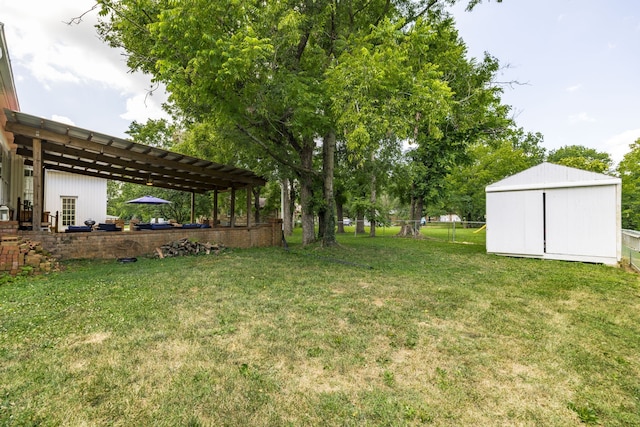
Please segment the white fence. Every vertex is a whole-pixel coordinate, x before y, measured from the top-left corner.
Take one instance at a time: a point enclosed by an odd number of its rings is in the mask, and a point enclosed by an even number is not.
[[[631,266],[640,272],[640,232],[633,230],[622,230],[622,254],[623,262]]]

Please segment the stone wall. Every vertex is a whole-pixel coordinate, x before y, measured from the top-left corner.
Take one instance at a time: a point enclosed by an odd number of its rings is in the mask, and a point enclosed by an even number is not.
[[[23,239],[40,242],[45,250],[58,260],[79,259],[109,259],[129,257],[135,257],[153,254],[157,247],[186,237],[195,241],[217,243],[232,248],[264,247],[281,245],[281,220],[277,219],[265,224],[249,227],[228,228],[224,227],[204,229],[182,229],[104,232],[95,231],[80,233],[53,233],[42,231],[17,231],[18,235]]]

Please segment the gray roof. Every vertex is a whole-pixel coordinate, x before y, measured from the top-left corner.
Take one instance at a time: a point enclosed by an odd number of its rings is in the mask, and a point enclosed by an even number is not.
[[[507,191],[512,191],[532,189],[560,188],[601,185],[613,185],[620,184],[621,180],[615,177],[599,173],[592,172],[546,162],[540,164],[503,179],[486,187],[486,192]]]

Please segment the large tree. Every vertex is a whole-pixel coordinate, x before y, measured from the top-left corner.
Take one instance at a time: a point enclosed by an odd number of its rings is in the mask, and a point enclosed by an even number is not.
[[[454,4],[454,0],[361,0],[339,1],[297,0],[255,2],[244,0],[98,0],[103,18],[99,31],[105,40],[126,50],[130,68],[152,74],[155,80],[166,84],[173,112],[189,121],[211,123],[218,134],[226,134],[238,150],[249,149],[277,160],[284,177],[295,175],[300,185],[304,244],[314,240],[314,215],[317,210],[323,214],[321,235],[326,244],[334,243],[333,157],[337,140],[344,137],[363,144],[361,128],[354,127],[348,110],[335,107],[343,101],[334,94],[351,84],[362,85],[351,99],[351,108],[371,103],[371,96],[389,96],[384,100],[389,110],[370,132],[370,142],[363,145],[369,156],[375,155],[376,147],[387,133],[399,134],[417,120],[426,127],[447,108],[443,96],[446,83],[437,86],[437,71],[427,54],[429,41],[438,34],[419,20],[441,13],[444,4]],[[350,64],[363,81],[345,79],[341,89],[334,76],[350,72],[344,63]],[[359,67],[362,63],[373,65],[380,74],[371,74]],[[413,76],[401,68],[407,64],[418,73]],[[371,63],[376,58],[390,62]],[[400,81],[399,76],[410,77],[406,82]],[[365,90],[370,82],[375,90]],[[417,56],[407,58],[408,51]],[[403,89],[411,90],[409,98]]]
[[[411,212],[410,217],[418,224],[427,203],[434,203],[442,196],[445,178],[451,168],[468,160],[468,147],[477,141],[500,137],[510,123],[507,117],[509,108],[501,103],[500,96],[502,91],[501,86],[494,82],[499,65],[496,59],[486,54],[482,60],[468,59],[465,45],[460,38],[451,19],[444,19],[437,22],[438,37],[432,38],[428,45],[430,57],[442,74],[442,79],[452,91],[450,111],[430,127],[421,122],[415,129],[413,149],[409,151],[409,178],[403,191],[404,196],[410,198]]]

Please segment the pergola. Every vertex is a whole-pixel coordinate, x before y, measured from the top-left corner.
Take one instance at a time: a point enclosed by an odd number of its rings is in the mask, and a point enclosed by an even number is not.
[[[231,190],[231,213],[235,211],[235,192],[239,189],[247,188],[247,212],[250,212],[252,187],[265,186],[266,180],[251,171],[208,161],[110,136],[11,110],[5,109],[6,122],[5,130],[13,134],[13,144],[17,154],[23,156],[26,164],[32,164],[34,181],[33,224],[34,230],[40,227],[43,208],[44,180],[44,169],[48,169],[101,178],[190,192],[192,196],[191,218],[193,222],[195,194],[214,191],[213,219],[217,222],[218,192]],[[231,227],[236,222],[232,214]],[[249,214],[247,220],[249,226]]]

